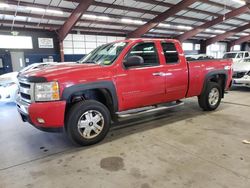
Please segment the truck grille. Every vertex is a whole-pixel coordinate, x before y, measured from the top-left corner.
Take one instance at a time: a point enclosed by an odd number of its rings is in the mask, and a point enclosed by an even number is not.
[[[34,83],[31,83],[27,81],[24,79],[19,79],[19,93],[21,100],[28,103],[32,103],[34,101],[33,98],[34,94],[33,96],[34,90]]]
[[[234,78],[240,78],[244,77],[247,72],[234,72],[233,77]]]

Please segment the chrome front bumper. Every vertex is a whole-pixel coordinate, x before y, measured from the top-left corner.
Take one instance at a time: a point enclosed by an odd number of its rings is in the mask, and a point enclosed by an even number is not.
[[[18,96],[16,100],[16,102],[17,108],[19,112],[25,115],[28,115],[29,114],[28,109],[30,104],[21,100],[20,96]]]

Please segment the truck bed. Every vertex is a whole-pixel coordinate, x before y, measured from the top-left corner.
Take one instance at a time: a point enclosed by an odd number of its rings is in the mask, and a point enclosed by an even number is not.
[[[187,66],[188,64],[189,74],[189,87],[186,97],[189,97],[198,96],[201,94],[206,76],[209,76],[209,73],[212,72],[216,71],[217,72],[226,72],[225,67],[232,66],[232,61],[228,59],[214,59],[210,60],[202,60],[188,61]],[[231,83],[227,83],[227,86],[231,85],[229,84]]]

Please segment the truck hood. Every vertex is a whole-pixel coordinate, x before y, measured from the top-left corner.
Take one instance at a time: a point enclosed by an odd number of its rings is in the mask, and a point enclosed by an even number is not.
[[[63,64],[55,65],[51,65],[47,67],[41,68],[37,70],[26,71],[26,72],[20,74],[19,76],[28,78],[29,77],[41,77],[45,78],[49,81],[52,80],[59,80],[62,78],[66,78],[74,77],[77,75],[86,77],[92,73],[94,76],[94,73],[99,72],[103,68],[101,65],[93,64],[87,64],[67,63],[61,63]]]
[[[246,72],[250,71],[250,62],[237,62],[233,64],[233,70],[236,72]]]

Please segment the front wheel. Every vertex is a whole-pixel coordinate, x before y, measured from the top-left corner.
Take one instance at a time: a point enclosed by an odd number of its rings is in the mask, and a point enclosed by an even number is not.
[[[68,115],[66,121],[66,130],[67,134],[72,141],[78,144],[83,146],[90,145],[94,144],[103,140],[106,135],[107,134],[110,127],[111,120],[109,111],[106,106],[99,102],[97,101],[89,100],[87,101],[79,102],[72,107],[68,113]]]
[[[222,90],[221,86],[217,83],[213,82],[209,82],[207,85],[205,90],[204,91],[198,98],[199,105],[203,110],[208,111],[212,111],[216,109],[217,109],[220,104],[222,96]]]

